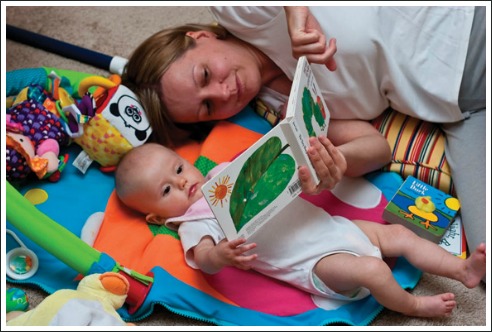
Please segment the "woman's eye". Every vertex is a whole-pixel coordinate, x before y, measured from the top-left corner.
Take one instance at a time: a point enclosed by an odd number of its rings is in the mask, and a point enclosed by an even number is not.
[[[170,186],[166,186],[163,191],[162,195],[165,196],[170,193],[171,188]]]
[[[208,69],[205,68],[203,71],[203,74],[204,84],[208,83],[209,77],[209,73]]]
[[[207,100],[206,100],[203,102],[206,109],[207,110],[207,114],[210,116],[212,113],[212,109],[211,102]]]

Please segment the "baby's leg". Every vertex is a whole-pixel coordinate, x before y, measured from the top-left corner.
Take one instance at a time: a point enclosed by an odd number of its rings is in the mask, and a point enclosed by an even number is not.
[[[453,293],[447,293],[434,296],[428,296],[418,297],[411,294],[402,288],[394,278],[392,272],[386,263],[379,258],[367,256],[361,257],[343,253],[331,255],[324,258],[316,265],[315,270],[316,275],[332,290],[341,294],[348,294],[352,291],[360,287],[366,287],[380,304],[389,309],[398,312],[411,316],[426,317],[445,317],[450,315],[456,304]]]
[[[429,273],[454,279],[463,283],[466,287],[471,288],[476,287],[480,282],[486,271],[486,262],[485,243],[479,245],[469,258],[465,260],[453,255],[435,243],[420,237],[410,230],[401,225],[383,225],[371,222],[363,221],[354,221],[370,239],[372,243],[379,247],[384,257],[396,257],[403,256],[414,266],[423,271]]]

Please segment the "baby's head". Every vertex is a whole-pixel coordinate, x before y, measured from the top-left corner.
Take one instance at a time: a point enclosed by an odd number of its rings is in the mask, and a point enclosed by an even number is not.
[[[163,224],[169,218],[183,215],[192,204],[202,197],[201,187],[205,182],[205,178],[199,170],[172,150],[156,143],[147,143],[130,150],[120,161],[115,173],[115,188],[117,196],[127,206],[145,215],[148,223]]]

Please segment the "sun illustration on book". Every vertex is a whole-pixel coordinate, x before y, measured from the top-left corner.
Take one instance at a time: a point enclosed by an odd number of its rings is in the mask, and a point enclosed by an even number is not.
[[[220,203],[221,207],[223,207],[223,201],[227,201],[227,197],[231,194],[231,187],[232,189],[234,183],[229,183],[230,178],[227,174],[227,176],[219,178],[218,182],[217,182],[213,185],[209,191],[211,193],[209,196],[213,205],[216,206]]]

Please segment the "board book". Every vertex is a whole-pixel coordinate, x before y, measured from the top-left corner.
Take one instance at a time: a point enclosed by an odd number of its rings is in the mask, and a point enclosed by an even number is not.
[[[440,246],[448,251],[454,255],[459,257],[463,259],[467,259],[467,249],[466,236],[464,230],[463,224],[460,215],[457,215],[455,219],[451,224],[442,238],[439,243]]]
[[[310,137],[324,135],[326,136],[329,122],[329,111],[322,97],[311,68],[306,57],[302,56],[298,61],[289,97],[285,118],[254,144],[242,153],[231,163],[207,182],[202,188],[203,194],[214,213],[227,238],[231,239],[250,236],[301,193],[301,187],[297,169],[304,164],[308,167],[315,181],[319,180],[307,154]]]
[[[412,230],[418,235],[435,243],[439,243],[455,218],[460,207],[460,203],[458,199],[445,193],[434,187],[409,175],[386,207],[383,213],[383,219],[391,223],[399,224],[403,225]]]

